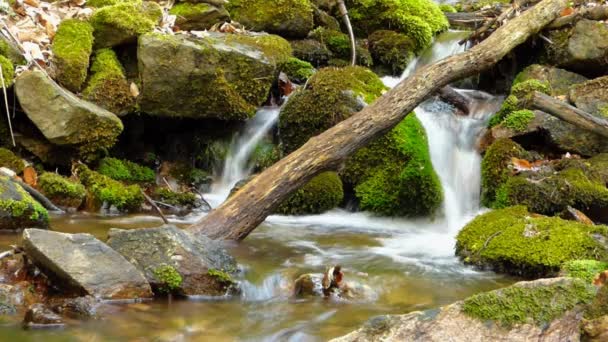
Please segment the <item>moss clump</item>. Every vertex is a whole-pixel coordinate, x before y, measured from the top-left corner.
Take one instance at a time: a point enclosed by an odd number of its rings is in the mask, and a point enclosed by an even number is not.
[[[82,203],[86,195],[86,190],[84,186],[78,182],[51,172],[43,172],[38,179],[38,187],[44,195],[48,197],[52,202],[63,207],[78,208]]]
[[[99,8],[125,3],[137,4],[141,4],[143,0],[90,0],[86,2],[86,6],[90,7]]]
[[[513,85],[511,89],[511,94],[519,98],[525,98],[535,91],[538,91],[547,94],[551,94],[551,89],[548,82],[545,82],[534,79],[524,81],[520,82]]]
[[[359,150],[348,160],[342,173],[343,179],[349,185],[354,188],[356,197],[360,202],[361,209],[383,215],[416,217],[433,215],[440,207],[443,197],[443,193],[439,179],[431,163],[426,134],[422,125],[412,112],[403,121],[387,134],[373,142],[369,146]]]
[[[518,132],[522,132],[526,130],[529,124],[535,117],[534,111],[526,110],[518,110],[508,115],[502,123],[504,126]]]
[[[158,290],[162,293],[167,293],[167,294],[176,292],[180,288],[182,284],[183,280],[181,276],[177,270],[173,266],[167,265],[163,265],[153,270],[153,273],[156,278],[158,282]]]
[[[317,135],[353,114],[362,107],[358,97],[362,98],[365,102],[370,103],[380,96],[386,88],[378,76],[368,69],[361,67],[346,67],[344,68],[324,68],[315,73],[309,80],[306,88],[296,92],[282,108],[279,121],[279,129],[283,152],[287,154],[300,147],[310,138]]]
[[[484,267],[488,267],[500,272],[531,277],[555,276],[563,264],[571,260],[588,259],[602,260],[608,257],[608,251],[591,235],[596,234],[607,236],[608,227],[602,226],[589,226],[584,224],[555,217],[533,217],[523,205],[497,210],[478,216],[461,230],[457,237],[456,254],[463,259],[465,263]]]
[[[279,34],[283,36],[294,38],[301,38],[306,36],[308,32],[312,29],[314,24],[313,13],[313,6],[309,0],[232,0],[226,4],[226,8],[230,13],[232,19],[256,31],[264,31]]]
[[[183,184],[190,186],[198,187],[203,184],[211,182],[211,177],[208,172],[191,166],[185,163],[177,163],[172,167],[170,171],[170,175],[179,181]],[[226,158],[225,157],[224,151],[220,152],[214,151],[205,151],[209,154],[213,154],[217,153],[223,157],[215,155],[206,155],[205,157],[213,160]],[[214,145],[209,147],[209,149],[213,149],[216,145]],[[209,160],[208,164],[210,165],[213,163]]]
[[[153,195],[154,198],[164,203],[174,206],[179,206],[191,208],[196,206],[197,197],[192,193],[186,193],[188,192],[181,193],[172,191],[166,188],[157,188]]]
[[[297,58],[309,62],[316,67],[327,66],[329,61],[332,57],[332,53],[326,45],[314,39],[305,39],[303,40],[295,40],[290,42],[291,46],[293,50],[293,55]]]
[[[287,215],[319,214],[337,207],[342,202],[344,195],[342,184],[339,176],[334,172],[325,172],[315,177],[304,186],[297,191],[277,209],[277,213]]]
[[[484,206],[491,207],[495,207],[494,202],[496,199],[497,191],[508,179],[511,173],[508,167],[513,158],[525,158],[526,152],[521,146],[509,139],[499,139],[490,146],[483,157],[481,168],[482,184],[482,192],[481,201]]]
[[[379,30],[369,36],[369,48],[374,61],[374,65],[383,67],[383,71],[388,74],[395,75],[401,75],[410,61],[414,58],[415,44],[408,36],[389,30]]]
[[[109,157],[101,160],[101,161],[97,170],[100,174],[107,176],[115,180],[123,181],[133,183],[155,183],[156,178],[155,172],[149,168],[127,160],[121,160]]]
[[[148,32],[151,32],[162,17],[162,10],[158,4],[151,2],[145,2],[140,4],[128,3],[120,3],[115,5],[104,7],[95,11],[90,21],[94,29],[95,44],[96,48],[105,48],[135,42],[138,36]]]
[[[565,263],[562,267],[562,273],[569,277],[578,278],[583,280],[587,283],[592,283],[595,277],[600,273],[608,269],[608,262],[604,262],[595,260],[574,260]]]
[[[299,59],[294,57],[290,57],[286,62],[282,64],[280,68],[289,78],[295,82],[299,83],[303,83],[314,74],[315,70],[313,66],[309,62],[303,61]]]
[[[493,115],[488,124],[489,127],[491,128],[503,122],[508,115],[512,112],[520,109],[519,103],[519,99],[514,95],[509,95],[505,100],[502,105],[500,109],[497,113]]]
[[[270,141],[262,141],[256,148],[251,158],[251,160],[254,165],[254,172],[260,172],[273,165],[281,159],[281,152],[279,147]]]
[[[141,188],[137,185],[126,186],[120,182],[99,173],[91,170],[84,165],[79,165],[77,169],[78,175],[82,183],[87,189],[89,197],[89,203],[92,208],[99,208],[105,204],[109,206],[113,206],[122,211],[136,211],[140,209],[144,199],[141,193]]]
[[[11,61],[13,65],[24,65],[28,63],[23,56],[18,48],[4,38],[0,36],[0,55],[7,57]]]
[[[456,8],[453,6],[449,4],[439,4],[439,8],[445,13],[456,13],[458,12]]]
[[[14,66],[10,59],[4,56],[0,55],[0,66],[2,69],[2,75],[4,79],[4,84],[7,88],[11,86],[13,84],[14,78]],[[0,86],[2,85],[1,83]]]
[[[531,323],[541,326],[548,324],[572,309],[590,303],[596,295],[597,290],[592,286],[578,279],[561,279],[546,285],[526,285],[529,283],[522,283],[502,289],[475,295],[466,299],[463,304],[462,311],[468,315],[486,321],[493,321],[505,327],[510,327],[515,324]]]
[[[89,66],[89,59],[92,52],[93,44],[93,28],[89,23],[75,19],[69,19],[61,22],[58,28],[52,44],[53,58],[53,63],[56,69],[56,77],[58,82],[69,90],[75,92],[80,90],[86,79]]]
[[[3,219],[0,222],[0,229],[20,229],[34,226],[43,228],[48,226],[48,214],[47,210],[30,196],[19,184],[15,183],[5,176],[0,176],[0,215]]]
[[[233,283],[232,277],[227,273],[223,271],[214,269],[209,269],[208,272],[207,272],[209,276],[216,278],[219,282],[224,283]]]
[[[9,150],[4,148],[0,148],[0,166],[5,167],[10,169],[18,174],[22,173],[25,166],[25,164],[22,159],[16,156],[13,152]]]
[[[233,42],[245,45],[259,50],[263,52],[264,56],[276,65],[280,65],[288,61],[292,56],[292,49],[290,43],[286,40],[278,35],[266,34],[233,34],[225,37],[225,42],[229,43]]]
[[[93,102],[102,107],[118,115],[125,114],[132,110],[134,106],[134,99],[130,92],[130,89],[122,67],[114,51],[110,49],[103,49],[96,51],[91,68],[91,76],[83,92],[83,97],[87,100]]]

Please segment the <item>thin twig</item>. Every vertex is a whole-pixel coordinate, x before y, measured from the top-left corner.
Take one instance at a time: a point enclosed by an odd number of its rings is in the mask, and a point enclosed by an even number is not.
[[[210,204],[204,198],[202,193],[195,188],[197,187],[193,187],[192,190],[199,195],[201,200],[203,203],[203,204],[207,206],[208,210],[211,210],[212,208]]]
[[[163,180],[165,184],[166,184],[170,191],[175,192],[170,184],[165,177],[162,177]]]
[[[16,145],[10,115],[10,111],[9,109],[5,82],[3,72],[3,70],[0,66],[0,76],[4,97],[4,99],[9,128],[10,133],[13,147],[16,147]]]
[[[354,66],[356,65],[356,42],[352,27],[346,6],[344,0],[339,0],[338,5],[340,13],[343,18],[344,23],[347,29],[351,46],[351,65]]]
[[[140,189],[141,192],[145,199],[155,210],[159,215],[165,224],[169,224],[169,222],[168,220],[164,215],[161,210],[156,204],[144,191]]]

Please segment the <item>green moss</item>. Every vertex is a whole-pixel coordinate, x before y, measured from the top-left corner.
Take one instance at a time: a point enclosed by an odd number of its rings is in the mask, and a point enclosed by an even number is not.
[[[48,226],[48,213],[46,209],[35,200],[19,185],[10,181],[8,177],[0,176],[0,210],[4,211],[10,218],[11,229],[16,229],[34,225],[44,227]]]
[[[290,42],[293,50],[293,55],[297,58],[309,62],[316,67],[327,66],[329,61],[332,56],[332,52],[328,49],[326,45],[316,40],[312,39],[306,39],[302,40],[295,40]]]
[[[210,177],[209,173],[201,169],[199,169],[185,163],[177,163],[170,169],[170,175],[185,185],[197,187],[210,181]],[[224,147],[224,145],[218,144],[213,144],[207,147],[205,158],[210,158],[206,161],[212,168],[212,162],[210,159],[217,160],[222,160],[225,158],[227,151],[217,151],[214,149],[219,149]]]
[[[598,274],[608,269],[608,262],[604,262],[595,260],[574,260],[565,263],[562,267],[562,271],[566,276],[581,279],[590,284]]]
[[[83,92],[84,99],[93,102],[110,111],[117,114],[125,114],[132,110],[134,106],[134,99],[130,92],[130,89],[122,67],[114,51],[110,49],[102,49],[96,51],[91,68],[91,76]]]
[[[280,160],[281,156],[281,152],[279,147],[270,141],[262,141],[255,149],[251,158],[252,162],[254,165],[254,169],[256,172],[260,172],[273,165]]]
[[[121,211],[136,211],[140,209],[144,199],[141,193],[141,188],[137,185],[127,186],[119,182],[97,172],[91,170],[84,165],[79,165],[77,169],[78,176],[87,189],[88,193],[91,197],[91,204],[96,207],[101,207],[104,203],[115,207]]]
[[[325,44],[334,55],[335,56],[341,58],[346,58],[350,56],[351,52],[351,46],[349,38],[346,34],[340,31],[336,30],[327,29],[323,27],[319,27],[309,33],[309,37],[315,39],[323,44]]]
[[[305,37],[308,32],[312,29],[314,24],[313,17],[313,6],[309,0],[232,0],[226,4],[226,8],[230,13],[232,19],[255,31],[265,31],[282,35],[288,37],[298,38]]]
[[[208,272],[207,272],[209,276],[216,278],[219,282],[224,283],[233,283],[232,277],[227,273],[223,271],[214,269],[209,269]]]
[[[89,59],[92,52],[93,42],[93,28],[89,23],[75,19],[69,19],[61,22],[58,28],[52,44],[53,58],[53,63],[56,69],[56,77],[58,82],[69,90],[75,92],[80,90],[86,79],[89,66]]]
[[[294,215],[319,214],[335,208],[340,205],[343,199],[344,195],[342,184],[339,176],[334,172],[325,172],[315,177],[304,186],[298,190],[288,199],[280,205],[276,212],[285,215]]]
[[[101,174],[107,176],[115,180],[123,181],[133,183],[154,183],[156,179],[155,172],[149,168],[127,160],[121,160],[109,157],[102,159],[97,170]]]
[[[197,197],[193,193],[183,192],[184,193],[171,191],[170,189],[164,188],[157,188],[153,195],[154,198],[164,203],[175,206],[193,207],[196,205]]]
[[[221,22],[230,21],[229,13],[225,10],[223,6],[212,6],[205,3],[188,3],[182,2],[174,5],[170,10],[170,14],[175,15],[176,19],[175,23],[181,30],[201,30],[210,29],[214,25]]]
[[[519,132],[523,132],[527,129],[528,125],[535,117],[534,111],[526,110],[519,110],[509,114],[502,123],[506,127]]]
[[[608,119],[608,105],[607,105],[600,107],[599,112],[602,117],[603,115],[603,117]]]
[[[77,208],[81,205],[86,195],[86,190],[84,186],[78,182],[51,172],[43,172],[38,179],[38,187],[45,196],[46,196],[54,203],[61,206]]]
[[[560,281],[544,286],[540,285],[534,286],[517,285],[489,292],[478,294],[468,298],[464,301],[462,311],[468,315],[486,321],[493,321],[505,327],[510,327],[515,324],[532,323],[542,327],[578,306],[590,303],[596,295],[596,288],[578,279],[564,279]]]
[[[22,159],[16,156],[13,152],[9,150],[4,148],[0,148],[0,167],[5,167],[10,169],[19,174],[22,172],[25,167],[25,164]]]
[[[179,16],[190,17],[206,11],[211,7],[210,5],[203,3],[192,4],[188,3],[177,3],[170,9],[169,13],[173,15]]]
[[[295,82],[302,83],[304,82],[314,74],[315,70],[313,66],[309,62],[303,61],[299,59],[294,57],[290,57],[287,61],[280,66],[281,71],[283,71],[289,78]]]
[[[479,1],[475,1],[472,7],[472,10],[476,11],[481,9],[487,6],[494,7],[509,4],[511,0],[477,0]]]
[[[385,30],[378,30],[369,36],[369,48],[374,61],[374,65],[379,65],[384,67],[388,74],[397,75],[401,75],[411,60],[414,58],[415,44],[408,36],[393,31]]]
[[[145,2],[141,4],[127,3],[121,3],[96,10],[90,20],[91,24],[94,28],[95,46],[99,48],[111,47],[127,43],[135,42],[138,36],[148,32],[151,32],[162,17],[162,10],[158,4],[151,2]]]
[[[136,4],[141,4],[143,0],[90,0],[86,2],[86,6],[90,7],[99,8],[125,3]]]
[[[11,61],[13,65],[23,65],[27,64],[27,62],[21,53],[19,49],[14,46],[13,44],[8,42],[5,37],[0,37],[0,55],[7,57]]]
[[[4,79],[4,84],[6,88],[10,87],[13,83],[15,74],[14,76],[15,69],[14,71],[14,66],[10,59],[4,56],[0,55],[0,66],[2,69],[2,75]],[[3,85],[1,84],[0,84],[1,87]]]
[[[503,122],[506,117],[512,112],[520,109],[519,104],[519,99],[514,95],[509,95],[505,100],[502,105],[500,110],[495,114],[492,117],[489,122],[488,126],[491,128]]]
[[[482,195],[481,200],[483,205],[490,207],[494,207],[493,203],[496,199],[496,192],[508,179],[511,172],[507,167],[511,162],[512,158],[522,158],[526,156],[525,150],[518,144],[508,139],[499,139],[490,146],[483,157],[481,168],[482,176]]]
[[[439,4],[439,8],[445,13],[456,13],[458,12],[455,7],[449,4]]]
[[[159,291],[165,293],[173,293],[177,291],[181,287],[183,280],[181,276],[177,270],[173,266],[167,265],[162,265],[155,269],[153,273],[157,280],[160,284],[158,288]]]
[[[552,276],[557,274],[563,264],[569,261],[583,259],[602,260],[608,258],[608,252],[591,234],[597,234],[606,236],[608,232],[608,227],[602,226],[590,226],[577,222],[564,220],[557,217],[544,217],[532,216],[523,205],[497,210],[478,216],[461,230],[457,237],[456,254],[467,263],[485,267],[489,267],[497,271],[532,277]]]
[[[310,78],[305,89],[300,90],[293,94],[281,110],[279,122],[279,129],[283,153],[288,154],[302,145],[310,138],[317,135],[353,114],[360,109],[361,105],[355,97],[360,97],[369,104],[382,94],[386,88],[380,79],[371,71],[362,67],[347,67],[343,68],[325,68],[320,70]]]
[[[531,79],[514,84],[511,89],[511,94],[519,98],[525,98],[531,94],[532,92],[537,91],[550,95],[551,93],[551,89],[548,82],[545,82],[534,79]]]
[[[347,160],[345,167],[341,174],[345,182],[354,188],[356,197],[360,202],[361,209],[388,216],[408,216],[412,217],[433,215],[440,207],[443,197],[443,193],[439,179],[431,164],[427,138],[424,128],[416,116],[412,113],[389,133],[373,142],[369,146],[359,150],[353,156]]]
[[[292,49],[290,43],[286,40],[278,35],[266,34],[232,34],[234,35],[229,35],[225,38],[227,43],[234,42],[248,46],[263,51],[264,57],[268,59],[276,65],[280,65],[287,62],[292,56]]]

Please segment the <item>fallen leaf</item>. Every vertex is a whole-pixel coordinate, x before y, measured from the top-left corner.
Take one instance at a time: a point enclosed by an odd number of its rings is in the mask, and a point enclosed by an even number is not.
[[[36,171],[33,167],[29,166],[24,169],[23,174],[23,178],[25,183],[33,187],[36,187],[37,183],[37,173]]]
[[[512,158],[512,162],[514,170],[519,171],[523,171],[532,170],[532,166],[529,161],[523,159],[519,159],[514,157]]]
[[[130,92],[133,98],[134,97],[138,97],[140,93],[140,92],[137,85],[136,84],[132,82],[130,85]]]

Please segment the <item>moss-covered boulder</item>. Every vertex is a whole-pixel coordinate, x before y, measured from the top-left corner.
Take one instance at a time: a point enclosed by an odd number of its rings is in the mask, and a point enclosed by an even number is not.
[[[562,267],[561,273],[565,276],[575,278],[582,279],[590,285],[596,277],[602,272],[608,270],[608,262],[601,261],[595,260],[573,260],[565,263]]]
[[[371,71],[362,67],[347,67],[343,68],[329,68],[321,69],[310,78],[305,88],[298,91],[290,97],[289,101],[282,108],[279,120],[279,133],[283,152],[287,154],[302,146],[308,139],[321,133],[361,109],[365,102],[370,103],[382,94],[386,88],[378,77]]]
[[[344,182],[353,188],[361,209],[383,215],[416,217],[431,216],[440,208],[443,198],[443,191],[438,177],[431,163],[426,133],[423,126],[413,113],[412,113],[392,130],[384,136],[376,140],[366,147],[358,151],[347,161],[344,169],[341,173]]]
[[[43,172],[38,178],[38,189],[56,205],[66,208],[79,208],[83,202],[86,196],[86,188],[76,180],[73,180],[51,172]]]
[[[314,39],[304,39],[300,40],[296,40],[290,41],[291,46],[293,50],[293,55],[297,58],[301,60],[306,61],[310,63],[316,67],[326,66],[329,62],[333,55],[326,45]]]
[[[316,40],[320,43],[328,48],[331,53],[331,57],[328,61],[328,65],[341,67],[351,65],[352,48],[348,35],[339,30],[329,29],[323,27],[319,27],[309,33],[309,37]],[[369,67],[373,64],[373,61],[370,53],[364,41],[357,41],[356,48],[356,59],[357,65]]]
[[[136,4],[141,4],[143,0],[90,0],[86,2],[86,6],[88,7],[97,8],[101,8],[114,5],[127,3]]]
[[[278,74],[278,66],[291,58],[291,48],[288,42],[278,36],[262,34],[234,34],[210,33],[206,38],[194,38],[164,35],[154,33],[142,36],[139,41],[138,55],[142,85],[142,92],[138,100],[142,111],[156,116],[202,118],[214,118],[224,120],[244,120],[254,115],[256,108],[266,101],[271,87]]]
[[[107,149],[113,146],[118,136],[123,131],[123,125],[119,118],[112,113],[91,103],[82,100],[61,88],[39,70],[23,72],[16,80],[15,90],[21,106],[28,117],[52,144],[77,148],[83,156],[96,151]]]
[[[369,44],[369,49],[374,62],[374,68],[383,74],[398,76],[401,75],[409,63],[414,58],[415,47],[414,42],[406,35],[394,31],[386,30],[374,31],[368,38]]]
[[[22,172],[25,167],[25,164],[22,159],[17,156],[10,150],[4,148],[0,148],[0,167],[4,167],[9,169],[13,171],[18,174]]]
[[[83,98],[98,105],[107,110],[118,115],[124,115],[134,110],[135,100],[130,91],[130,87],[125,75],[124,71],[114,51],[110,49],[102,49],[96,51],[91,68],[91,75],[83,92]]]
[[[169,13],[176,16],[175,24],[182,30],[205,30],[210,28],[217,23],[228,21],[230,20],[230,16],[226,9],[222,7],[217,7],[204,3],[195,3],[195,4],[185,2],[174,5],[171,9]]]
[[[131,183],[154,183],[156,179],[156,175],[154,170],[130,161],[107,157],[101,160],[97,169],[100,174],[107,176],[115,180]]]
[[[281,65],[281,71],[287,75],[289,79],[297,83],[303,83],[314,74],[315,68],[309,62],[303,61],[294,57],[290,57],[286,62]]]
[[[304,186],[297,191],[277,209],[277,213],[285,215],[296,215],[319,214],[335,208],[341,204],[344,197],[342,182],[337,173],[333,172],[325,172],[315,177]]]
[[[608,119],[608,76],[605,76],[571,86],[569,94],[569,98],[577,107],[586,112],[604,119]]]
[[[347,0],[346,4],[349,11],[352,22],[357,35],[366,37],[375,31],[390,28],[406,35],[415,43],[415,47],[417,52],[430,46],[434,35],[447,29],[449,26],[447,19],[437,4],[429,0]]]
[[[151,32],[162,18],[162,9],[157,3],[151,2],[145,2],[141,3],[121,3],[96,10],[90,20],[94,30],[95,46],[97,49],[110,47],[135,42],[138,36],[148,32]]]
[[[304,38],[313,27],[313,7],[309,0],[231,0],[226,6],[231,15],[232,19],[255,31],[264,31],[281,35],[281,36],[295,38]]]
[[[515,84],[530,80],[537,80],[549,86],[551,96],[562,96],[568,94],[571,86],[584,82],[588,79],[581,75],[562,69],[546,65],[534,64],[527,67],[519,73],[514,81]]]
[[[122,212],[134,212],[139,211],[144,200],[141,189],[138,185],[132,185],[128,186],[99,173],[91,170],[86,165],[79,165],[77,169],[77,173],[80,180],[87,190],[87,208],[91,210],[108,209],[113,207]]]
[[[69,19],[61,22],[58,28],[52,44],[53,57],[52,62],[55,69],[55,77],[60,84],[72,92],[79,92],[86,79],[89,66],[89,59],[92,52],[93,44],[93,28],[89,23],[75,19]]]
[[[48,227],[48,211],[36,201],[18,184],[10,180],[8,177],[0,176],[0,230],[12,230],[35,227],[42,228]]]
[[[597,236],[605,238],[608,233],[608,226],[591,226],[576,222],[564,220],[560,218],[537,216],[530,214],[524,206],[516,206],[497,210],[480,215],[464,227],[459,233],[456,240],[456,254],[466,263],[501,272],[529,277],[539,277],[556,275],[565,262],[582,259],[605,260],[608,256],[608,252],[605,246],[598,241]]]
[[[528,154],[521,146],[509,139],[499,139],[488,148],[482,160],[481,170],[482,182],[482,190],[481,201],[484,206],[493,207],[493,204],[496,199],[496,192],[508,179],[512,172],[509,168],[511,164],[512,158],[525,158]]]

